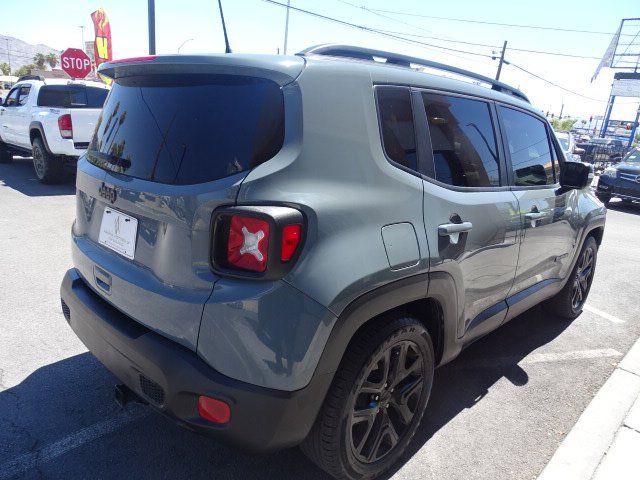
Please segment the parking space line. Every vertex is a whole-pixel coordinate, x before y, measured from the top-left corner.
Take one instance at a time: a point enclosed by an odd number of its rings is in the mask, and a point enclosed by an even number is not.
[[[488,358],[489,357],[471,359],[467,361],[457,362],[451,364],[456,368],[468,369],[487,368],[506,367],[516,365],[527,365],[568,361],[587,360],[591,359],[621,357],[623,354],[615,349],[608,348],[604,349],[599,349],[577,350],[565,352],[532,353],[524,358],[517,356],[511,356]]]
[[[621,324],[625,323],[625,321],[605,312],[598,309],[588,304],[583,305],[583,309],[589,312],[597,315],[605,319],[617,324]]]
[[[4,480],[24,473],[38,466],[54,459],[68,452],[69,451],[98,438],[113,432],[125,425],[142,418],[150,413],[149,410],[132,409],[121,412],[106,420],[84,428],[69,435],[55,442],[33,451],[22,455],[1,465],[0,466],[0,480]]]

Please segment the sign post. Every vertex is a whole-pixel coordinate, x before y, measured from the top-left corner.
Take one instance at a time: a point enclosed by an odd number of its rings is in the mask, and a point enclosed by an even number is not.
[[[68,48],[60,55],[61,67],[70,77],[77,79],[84,79],[91,71],[91,60],[85,52],[76,48]]]

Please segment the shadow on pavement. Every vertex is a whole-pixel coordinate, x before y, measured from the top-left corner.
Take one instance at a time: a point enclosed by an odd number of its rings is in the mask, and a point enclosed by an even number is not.
[[[640,202],[636,202],[624,201],[617,199],[612,199],[607,208],[611,210],[627,213],[638,215],[640,215]]]
[[[182,429],[160,415],[140,405],[130,404],[122,411],[113,401],[113,386],[117,381],[90,353],[84,353],[40,368],[18,385],[0,392],[0,479],[4,480],[10,471],[18,474],[15,478],[115,479],[124,478],[206,478],[247,480],[260,478],[325,479],[330,478],[314,466],[297,449],[261,456],[244,454]],[[457,360],[437,370],[433,392],[424,421],[414,441],[396,469],[411,458],[430,437],[465,409],[471,409],[482,399],[494,383],[505,377],[518,386],[528,383],[528,375],[516,364],[532,351],[552,340],[570,324],[534,309],[519,317],[465,351]],[[102,430],[96,426],[124,414],[131,414],[132,419],[115,428]]]
[[[4,187],[8,187],[13,189],[28,196],[46,196],[69,195],[75,194],[75,182],[73,178],[70,178],[63,183],[55,185],[44,185],[37,180],[33,167],[32,158],[14,157],[13,162],[8,164],[0,164],[0,188]]]

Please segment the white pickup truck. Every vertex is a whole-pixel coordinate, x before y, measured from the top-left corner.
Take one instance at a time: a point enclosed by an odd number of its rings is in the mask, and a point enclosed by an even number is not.
[[[0,105],[0,163],[10,163],[15,155],[32,156],[36,176],[42,183],[56,183],[65,179],[65,167],[75,165],[79,156],[86,151],[105,100],[109,90],[108,86],[98,82],[57,79],[45,79],[33,76],[20,78]]]

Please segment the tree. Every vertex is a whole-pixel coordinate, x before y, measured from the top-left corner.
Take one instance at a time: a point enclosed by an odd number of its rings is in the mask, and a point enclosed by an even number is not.
[[[14,72],[15,75],[19,77],[31,74],[33,70],[34,70],[38,67],[37,66],[33,64],[27,64],[29,65],[24,65]]]
[[[570,131],[573,126],[576,122],[576,119],[571,118],[567,118],[563,119],[553,118],[550,122],[554,130],[559,131]]]
[[[2,73],[2,75],[9,75],[11,74],[11,70],[9,65],[5,62],[1,64],[0,65],[0,70]]]
[[[40,53],[38,53],[33,57],[33,61],[35,65],[38,69],[43,70],[45,67],[46,58],[44,54]]]
[[[58,56],[54,53],[50,53],[44,57],[46,61],[52,69],[56,67],[58,63]]]

